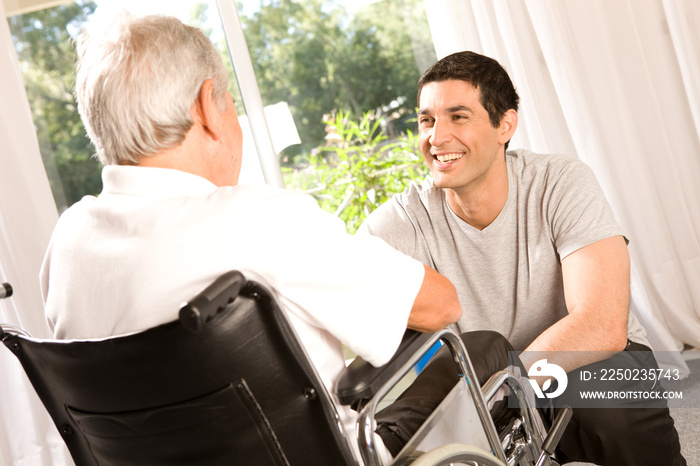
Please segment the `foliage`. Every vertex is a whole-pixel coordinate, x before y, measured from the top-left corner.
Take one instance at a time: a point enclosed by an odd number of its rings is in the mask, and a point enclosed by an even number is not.
[[[413,181],[420,182],[428,173],[426,166],[418,155],[417,138],[410,129],[392,142],[382,128],[386,126],[386,116],[376,116],[372,111],[365,113],[359,121],[353,119],[351,114],[339,111],[323,120],[326,125],[326,144],[312,151],[303,157],[303,162],[296,169],[286,168],[284,172],[287,186],[312,194],[323,208],[344,220],[348,231],[354,233],[371,212],[389,199],[395,193],[400,192]]]
[[[76,31],[85,20],[94,12],[96,5],[91,1],[80,1],[72,4],[11,17],[8,20],[21,65],[27,94],[34,120],[42,156],[59,210],[67,207],[87,194],[95,194],[101,190],[100,163],[92,157],[92,151],[77,110],[72,93],[75,82],[74,67],[76,56],[69,31]]]
[[[262,4],[258,10],[241,18],[263,101],[267,105],[283,101],[288,103],[302,141],[302,146],[286,150],[282,159],[283,164],[294,165],[296,156],[322,144],[325,134],[318,122],[336,109],[359,115],[374,109],[380,109],[387,115],[385,132],[395,137],[405,129],[404,120],[411,117],[415,106],[415,85],[421,73],[435,58],[427,22],[422,11],[422,0],[385,0],[360,10],[353,17],[331,0],[272,0]]]

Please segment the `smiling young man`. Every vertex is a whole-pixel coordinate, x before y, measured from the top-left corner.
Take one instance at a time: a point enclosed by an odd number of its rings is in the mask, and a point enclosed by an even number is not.
[[[456,215],[472,226],[480,230],[491,224],[507,200],[508,188],[506,165],[502,149],[512,136],[517,125],[517,113],[512,109],[507,110],[497,125],[492,125],[488,113],[479,101],[479,93],[473,85],[465,81],[449,80],[448,81],[427,83],[421,90],[419,117],[420,139],[420,148],[433,177],[433,185],[444,190],[448,203]]]
[[[591,170],[575,158],[558,155],[543,155],[524,150],[507,151],[507,146],[517,127],[519,98],[506,71],[494,60],[472,52],[460,52],[444,58],[427,70],[418,82],[419,147],[433,178],[412,186],[379,208],[367,220],[361,230],[380,237],[399,250],[414,257],[448,277],[457,288],[464,314],[457,325],[460,331],[493,330],[502,333],[517,350],[525,350],[521,358],[527,369],[545,355],[569,372],[591,368],[590,364],[604,364],[611,354],[631,367],[640,365],[636,353],[650,354],[644,330],[629,310],[629,256],[625,238]],[[564,459],[590,461],[605,465],[683,465],[678,438],[667,408],[577,409],[558,448]],[[562,353],[576,358],[561,359]]]

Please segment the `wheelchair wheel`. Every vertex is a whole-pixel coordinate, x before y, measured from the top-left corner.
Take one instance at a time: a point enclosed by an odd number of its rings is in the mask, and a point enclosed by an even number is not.
[[[507,466],[492,454],[484,450],[477,447],[461,444],[446,444],[421,455],[418,459],[413,462],[411,466],[445,466],[453,464],[457,465],[490,466]]]

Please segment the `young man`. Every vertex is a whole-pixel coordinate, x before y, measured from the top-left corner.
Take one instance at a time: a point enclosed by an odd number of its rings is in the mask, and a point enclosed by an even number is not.
[[[517,350],[526,350],[520,357],[528,370],[537,361],[547,358],[570,373],[605,363],[612,354],[624,364],[635,368],[641,364],[633,353],[643,351],[651,358],[644,330],[629,311],[629,257],[624,236],[590,169],[577,160],[563,156],[535,154],[526,150],[505,151],[518,125],[518,96],[508,75],[496,61],[472,52],[460,52],[441,59],[423,74],[418,84],[419,147],[433,178],[412,186],[378,209],[368,219],[362,229],[387,241],[399,250],[438,270],[456,285],[464,313],[457,325],[461,331],[489,329],[503,333]],[[564,459],[590,461],[605,465],[685,465],[669,409],[663,408],[574,409],[574,417],[561,441],[559,450]]]
[[[374,365],[383,365],[392,357],[406,328],[433,332],[455,321],[462,315],[455,289],[446,278],[376,238],[348,236],[342,221],[322,211],[309,196],[262,186],[238,186],[243,144],[241,130],[228,87],[228,76],[217,50],[201,31],[164,16],[133,18],[124,14],[108,27],[80,37],[76,92],[79,111],[102,164],[104,189],[98,197],[88,196],[67,210],[58,221],[42,268],[41,281],[48,320],[56,338],[97,338],[139,331],[176,319],[181,302],[196,295],[222,273],[235,269],[273,289],[330,392],[345,365],[341,342]],[[346,407],[337,406],[349,437],[353,439],[356,414]]]

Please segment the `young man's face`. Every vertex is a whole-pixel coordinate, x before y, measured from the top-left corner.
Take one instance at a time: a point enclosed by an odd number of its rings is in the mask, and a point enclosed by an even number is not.
[[[437,187],[451,189],[459,193],[488,180],[499,160],[503,159],[504,145],[510,138],[504,139],[504,118],[498,128],[494,128],[491,124],[488,113],[479,101],[479,91],[467,82],[456,80],[428,83],[422,89],[420,97],[418,118],[419,124],[419,146]]]

